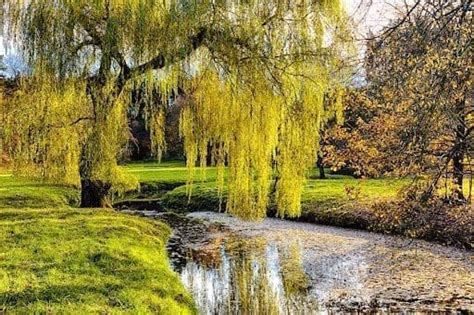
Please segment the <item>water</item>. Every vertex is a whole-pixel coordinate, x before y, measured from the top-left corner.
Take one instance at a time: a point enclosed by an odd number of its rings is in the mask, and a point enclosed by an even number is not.
[[[192,293],[199,308],[203,314],[317,314],[321,308],[316,299],[310,292],[309,282],[301,260],[299,244],[293,244],[283,249],[260,238],[240,239],[236,237],[230,237],[208,248],[194,249],[188,248],[187,259],[175,264],[175,268],[180,272],[182,281],[188,290]]]
[[[173,227],[174,233],[168,245],[170,259],[175,270],[180,274],[182,282],[193,296],[201,314],[316,314],[339,313],[396,313],[413,314],[434,312],[439,313],[474,313],[474,267],[469,253],[452,248],[421,242],[356,231],[269,219],[259,223],[249,223],[218,214],[193,214],[194,218],[171,215],[159,215],[160,219],[164,220]]]

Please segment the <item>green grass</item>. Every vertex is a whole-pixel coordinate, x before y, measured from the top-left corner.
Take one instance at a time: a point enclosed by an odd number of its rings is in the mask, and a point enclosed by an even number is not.
[[[5,209],[0,212],[0,305],[6,312],[35,313],[134,313],[185,314],[192,313],[193,303],[189,295],[185,292],[176,275],[170,270],[164,246],[170,231],[165,225],[159,222],[103,210],[43,209],[34,210],[26,209]]]
[[[139,182],[143,183],[146,182],[177,183],[183,184],[187,182],[188,176],[188,170],[183,161],[165,161],[160,163],[156,162],[136,162],[123,166],[124,170],[133,175],[138,177]],[[206,167],[204,170],[198,167],[195,170],[195,177],[197,181],[209,181],[211,182],[216,180],[217,172],[215,167]]]
[[[152,191],[159,191],[158,195],[165,193],[164,201],[170,207],[182,207],[187,209],[191,208],[204,210],[207,202],[210,210],[214,209],[219,203],[215,186],[216,168],[206,168],[202,177],[200,168],[196,170],[195,182],[192,189],[191,205],[188,205],[185,184],[189,175],[183,161],[172,161],[160,163],[150,162],[132,163],[123,168],[132,175],[137,176],[142,185],[143,191],[142,198],[150,197],[156,198]],[[356,199],[366,201],[391,198],[396,196],[398,192],[410,180],[389,178],[375,179],[356,179],[350,176],[327,174],[328,179],[320,180],[318,169],[312,169],[309,174],[309,179],[306,183],[302,198],[304,203],[320,203],[321,205],[339,203]]]
[[[161,162],[133,162],[123,166],[122,167],[125,171],[132,175],[136,176],[141,183],[157,182],[164,183],[186,183],[188,179],[189,173],[184,161],[165,161]],[[212,182],[216,180],[217,175],[217,171],[215,167],[207,167],[203,169],[199,167],[195,167],[195,174],[194,178],[196,182]],[[351,176],[327,174],[328,179],[336,179],[351,178]],[[319,177],[319,173],[317,169],[314,169],[309,172],[308,177],[312,179]],[[330,173],[328,169],[326,173]]]
[[[302,196],[303,201],[326,201],[336,199],[351,199],[370,200],[382,198],[390,198],[395,197],[401,188],[405,185],[409,183],[409,180],[403,179],[384,178],[378,179],[357,179],[348,177],[344,177],[339,179],[312,180],[308,180]]]
[[[14,178],[3,172],[0,176],[0,314],[8,313],[96,314],[196,314],[194,302],[182,285],[177,274],[171,271],[165,248],[171,230],[159,221],[118,213],[112,210],[89,209],[83,210],[69,206],[78,198],[76,189],[48,185],[29,180]]]
[[[52,184],[43,183],[36,181],[14,177],[5,171],[0,172],[0,209],[5,208],[36,208],[59,207],[67,205],[77,205],[79,200],[79,193],[77,189],[66,187],[56,186]]]

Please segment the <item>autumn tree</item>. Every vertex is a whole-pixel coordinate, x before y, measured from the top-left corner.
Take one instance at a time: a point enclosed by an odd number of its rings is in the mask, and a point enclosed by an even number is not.
[[[358,176],[377,176],[389,173],[399,175],[432,175],[433,181],[424,195],[428,196],[433,193],[441,177],[452,178],[454,197],[463,201],[463,179],[471,164],[473,136],[472,68],[472,9],[467,1],[418,1],[413,5],[399,8],[399,16],[378,35],[372,35],[368,42],[365,63],[367,85],[362,88],[349,90],[344,101],[345,109],[345,122],[343,126],[335,126],[327,132],[327,161],[335,168],[349,168]]]
[[[332,123],[323,133],[324,142],[322,147],[326,164],[335,171],[348,173],[356,177],[377,177],[385,175],[395,175],[399,176],[416,173],[420,170],[409,163],[405,151],[400,149],[403,142],[400,137],[407,126],[411,123],[410,118],[400,112],[395,111],[391,103],[379,101],[370,93],[366,87],[348,88],[343,98],[344,110],[344,120],[342,124]],[[426,161],[422,164],[427,166]]]
[[[348,49],[345,40],[344,14],[339,1],[211,1],[87,0],[6,0],[5,7],[8,34],[21,50],[34,74],[23,81],[24,88],[13,98],[15,105],[8,128],[8,137],[15,146],[12,152],[15,157],[17,172],[27,171],[42,177],[70,183],[81,183],[83,207],[107,206],[111,192],[129,189],[137,184],[119,171],[116,158],[128,136],[126,113],[131,103],[131,91],[138,86],[144,86],[149,92],[158,89],[162,98],[161,102],[149,101],[147,118],[156,154],[160,154],[163,142],[163,113],[158,103],[165,103],[179,87],[190,99],[183,110],[180,124],[191,179],[196,161],[206,162],[209,144],[213,161],[218,165],[220,188],[223,184],[223,164],[228,161],[228,211],[246,218],[262,218],[265,214],[273,167],[278,173],[277,201],[280,216],[294,216],[300,213],[300,196],[307,168],[312,166],[317,150],[321,119],[326,112],[335,110],[341,106],[335,101],[330,109],[323,106],[324,94],[342,87],[332,74]]]
[[[472,71],[473,49],[472,51],[473,25],[472,7],[469,1],[440,1],[432,0],[419,3],[417,7],[408,9],[409,15],[402,15],[396,23],[389,27],[389,35],[375,40],[370,53],[371,62],[369,66],[371,77],[371,86],[380,101],[391,103],[395,110],[410,118],[410,122],[403,134],[403,148],[412,161],[422,161],[430,157],[435,160],[436,170],[433,183],[426,194],[432,194],[442,174],[450,171],[454,188],[454,198],[463,200],[463,181],[465,170],[464,166],[469,164],[472,157],[473,130]]]

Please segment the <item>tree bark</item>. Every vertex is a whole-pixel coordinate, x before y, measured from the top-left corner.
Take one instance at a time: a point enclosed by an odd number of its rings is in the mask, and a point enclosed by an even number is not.
[[[460,200],[466,200],[463,191],[464,167],[464,160],[466,152],[467,147],[466,138],[466,122],[464,114],[465,108],[465,100],[463,100],[458,103],[457,110],[458,115],[459,113],[459,121],[456,127],[455,132],[455,140],[452,157],[453,163],[453,177],[454,191],[453,189],[454,198]]]
[[[111,186],[109,183],[105,183],[101,181],[96,181],[88,179],[81,179],[81,205],[79,205],[83,208],[108,208],[112,207],[110,196],[110,192]]]
[[[324,166],[323,157],[322,155],[318,154],[317,161],[317,165],[319,172],[319,178],[321,179],[325,179],[327,178],[325,174]]]
[[[115,159],[115,152],[113,158],[106,155],[111,153],[103,150],[103,137],[108,136],[103,134],[99,127],[100,126],[108,123],[109,115],[113,107],[114,102],[121,90],[111,92],[103,92],[106,85],[106,79],[100,76],[88,82],[87,91],[91,98],[92,105],[94,110],[94,124],[82,149],[80,168],[81,188],[81,202],[80,207],[85,208],[108,208],[112,207],[111,196],[110,194],[112,185],[103,178],[96,178],[96,172],[99,165],[100,161],[104,159],[108,160]]]
[[[453,155],[453,180],[454,188],[453,193],[455,198],[459,200],[465,200],[465,197],[463,191],[464,168],[464,152],[462,149],[462,142],[456,148]]]

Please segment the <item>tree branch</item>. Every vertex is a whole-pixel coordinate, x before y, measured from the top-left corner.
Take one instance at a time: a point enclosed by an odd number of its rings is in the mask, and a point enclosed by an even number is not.
[[[175,58],[170,58],[170,60],[166,60],[165,54],[160,54],[145,63],[130,69],[124,75],[124,79],[127,80],[142,74],[149,70],[156,70],[161,69],[165,67],[167,63],[169,64],[173,62]],[[210,32],[205,28],[201,28],[198,33],[188,39],[190,44],[188,48],[183,52],[178,55],[178,59],[182,60],[189,56],[193,52],[203,44],[205,40],[209,37]]]
[[[410,8],[401,20],[394,25],[388,28],[379,35],[366,38],[366,40],[374,40],[380,38],[386,38],[388,37],[393,33],[410,18],[411,15],[414,11],[420,4],[422,0],[417,0],[415,4]]]
[[[174,58],[170,58],[170,60],[166,60],[165,54],[160,54],[147,62],[129,70],[125,76],[125,80],[128,80],[132,78],[142,74],[149,70],[156,70],[164,68],[167,64],[174,62]],[[190,47],[184,52],[179,54],[177,58],[181,60],[184,59],[194,52],[198,48],[203,45],[204,41],[209,37],[210,32],[205,28],[201,28],[195,35],[189,38]]]

